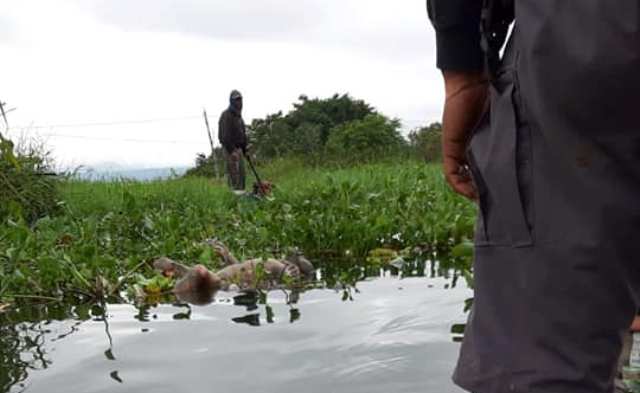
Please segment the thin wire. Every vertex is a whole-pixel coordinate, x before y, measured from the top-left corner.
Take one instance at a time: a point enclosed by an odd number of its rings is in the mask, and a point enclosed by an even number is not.
[[[148,139],[120,138],[94,137],[91,136],[75,135],[57,134],[49,133],[47,134],[42,134],[42,136],[47,137],[56,137],[63,138],[82,139],[89,140],[106,141],[123,142],[146,143],[152,143],[189,144],[202,144],[204,141],[186,140],[154,140]]]
[[[89,127],[114,126],[115,125],[140,124],[173,121],[190,120],[200,119],[200,116],[182,116],[184,117],[165,118],[161,118],[137,120],[114,121],[106,122],[71,123],[65,124],[41,125],[19,126],[14,126],[13,128],[35,129],[54,128],[66,128]]]

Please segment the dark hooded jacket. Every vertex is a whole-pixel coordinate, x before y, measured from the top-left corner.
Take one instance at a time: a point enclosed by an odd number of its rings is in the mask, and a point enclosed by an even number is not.
[[[242,118],[240,110],[230,105],[229,108],[222,112],[219,121],[219,130],[218,135],[219,141],[228,153],[230,153],[239,148],[245,151],[248,142],[246,134],[246,129],[245,124]]]

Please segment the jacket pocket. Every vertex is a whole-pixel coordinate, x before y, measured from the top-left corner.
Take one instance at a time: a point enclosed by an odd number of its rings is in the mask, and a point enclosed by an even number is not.
[[[531,222],[532,206],[532,190],[531,149],[529,127],[519,126],[514,99],[515,87],[512,78],[503,76],[491,89],[491,103],[489,115],[479,124],[470,142],[468,153],[469,163],[479,196],[479,213],[476,230],[475,240],[476,246],[501,246],[524,247],[533,245]]]

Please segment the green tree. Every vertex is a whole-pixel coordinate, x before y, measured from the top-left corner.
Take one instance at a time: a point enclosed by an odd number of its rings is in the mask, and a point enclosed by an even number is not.
[[[259,155],[266,158],[273,158],[285,155],[292,151],[292,140],[293,132],[282,112],[266,116],[266,119],[254,119],[248,130],[249,139]]]
[[[298,102],[293,104],[294,109],[284,116],[281,111],[253,121],[249,128],[249,137],[259,156],[268,159],[290,155],[304,155],[317,154],[323,151],[333,129],[340,125],[356,120],[364,119],[368,115],[377,113],[370,105],[363,101],[352,98],[348,94],[340,95],[336,94],[330,98],[322,99],[317,98],[311,99],[304,95],[299,96]]]
[[[412,131],[408,134],[410,146],[417,152],[417,154],[427,162],[435,162],[440,161],[442,157],[441,150],[442,126],[438,121]]]
[[[308,122],[305,122],[296,128],[293,137],[292,153],[299,155],[309,155],[321,151],[323,146],[323,130],[321,125]]]
[[[380,114],[371,114],[360,120],[355,120],[345,124],[338,126],[332,130],[327,145],[327,149],[330,153],[359,160],[369,160],[377,158],[384,154],[393,153],[397,152],[402,147],[406,146],[406,142],[400,132],[400,122],[396,119],[391,120]]]
[[[306,123],[314,124],[320,127],[322,144],[326,144],[329,138],[331,130],[337,126],[343,124],[356,120],[362,119],[368,115],[376,113],[376,111],[368,104],[362,100],[354,99],[347,94],[342,95],[336,94],[327,99],[310,99],[304,95],[299,96],[299,103],[294,103],[294,110],[288,116],[289,124],[295,129]]]

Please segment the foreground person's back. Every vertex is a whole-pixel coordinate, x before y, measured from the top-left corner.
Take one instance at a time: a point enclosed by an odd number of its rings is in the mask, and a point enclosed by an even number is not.
[[[476,296],[455,376],[456,383],[476,393],[513,392],[611,392],[623,333],[628,327],[639,304],[640,266],[640,4],[639,0],[582,0],[574,2],[559,0],[515,0],[516,26],[504,59],[491,86],[491,112],[477,128],[470,143],[470,161],[479,197],[480,211],[476,236],[475,285]],[[430,0],[431,14],[439,34],[446,31],[447,16],[436,13],[452,4]],[[478,11],[467,2],[448,0],[459,4],[460,14]]]

